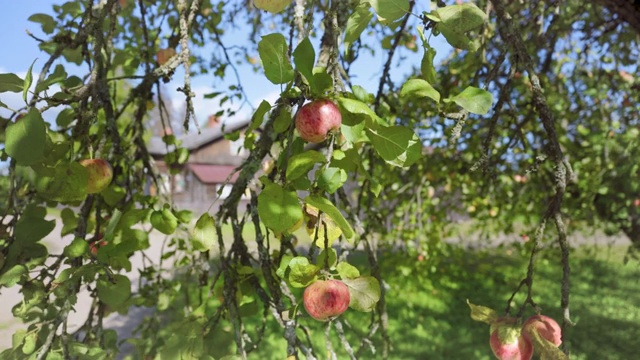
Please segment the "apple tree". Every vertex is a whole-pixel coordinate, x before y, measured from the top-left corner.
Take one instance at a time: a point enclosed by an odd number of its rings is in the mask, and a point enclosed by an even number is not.
[[[638,37],[637,6],[627,9],[613,1],[581,2],[434,1],[429,4],[407,0],[346,1],[267,0],[241,1],[184,0],[68,1],[29,18],[46,36],[31,36],[45,58],[33,64],[25,76],[0,73],[0,93],[20,93],[23,103],[18,109],[1,102],[11,115],[0,120],[1,157],[9,164],[0,199],[0,287],[20,287],[23,298],[11,310],[29,326],[13,335],[13,347],[0,354],[7,359],[102,359],[115,357],[126,340],[137,358],[246,358],[259,349],[266,332],[277,331],[286,350],[277,357],[387,358],[392,355],[385,298],[388,287],[379,266],[381,251],[403,251],[428,258],[434,270],[448,257],[444,240],[456,232],[456,218],[469,218],[487,234],[520,231],[533,239],[523,247],[531,261],[508,303],[521,291],[527,296],[517,309],[506,308],[508,326],[490,309],[472,306],[472,317],[496,327],[494,343],[503,342],[501,327],[557,358],[565,357],[554,338],[516,326],[528,311],[540,312],[532,290],[537,254],[551,241],[562,255],[562,333],[570,326],[570,278],[568,234],[588,224],[626,233],[636,246],[640,241],[640,199],[638,155]],[[224,115],[235,114],[233,103],[249,101],[238,71],[252,63],[256,72],[281,89],[275,102],[260,101],[243,136],[248,155],[227,198],[209,199],[217,211],[200,214],[176,207],[169,197],[149,193],[149,185],[162,186],[147,145],[152,120],[170,127],[162,84],[179,79],[185,108],[184,131],[200,127],[195,116],[193,78],[235,79],[206,97],[217,99]],[[103,324],[111,313],[127,313],[137,307],[154,308],[128,340]],[[188,152],[172,134],[161,138],[170,151],[164,159],[172,169],[188,162]],[[373,87],[358,83],[357,68],[373,57],[383,60]],[[88,314],[80,328],[69,330],[69,315],[84,295],[92,300]],[[251,29],[246,44],[225,44],[223,33],[235,25]],[[160,260],[147,257],[151,232],[166,235]],[[51,251],[41,241],[50,234],[64,242],[63,251]],[[355,330],[343,316],[359,312],[369,323]],[[449,52],[442,64],[434,62],[441,39]],[[309,233],[310,244],[296,244],[296,230]],[[366,254],[366,265],[350,260],[356,251]],[[104,165],[97,170],[82,166],[90,161]],[[323,333],[325,343],[312,340],[312,333]],[[251,194],[247,207],[238,205],[245,194]],[[133,268],[134,258],[141,258],[142,268]],[[239,131],[226,136],[238,140]]]

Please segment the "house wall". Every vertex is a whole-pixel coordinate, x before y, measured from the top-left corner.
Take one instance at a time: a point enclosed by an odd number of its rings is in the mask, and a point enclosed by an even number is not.
[[[231,147],[231,141],[225,139],[210,144],[194,151],[192,151],[189,158],[189,162],[198,163],[217,163],[221,160],[218,158],[222,155],[229,155]]]
[[[162,156],[155,155],[154,158],[160,174],[167,177],[173,201],[179,208],[192,210],[196,213],[203,213],[209,209],[213,214],[224,199],[220,199],[210,210],[209,207],[217,197],[217,191],[222,184],[205,184],[199,181],[195,174],[192,173],[187,166],[183,167],[180,173],[183,177],[185,185],[183,192],[176,192],[176,176],[170,174]],[[189,163],[232,165],[236,166],[241,164],[246,157],[246,150],[239,154],[237,153],[238,145],[244,142],[244,138],[242,135],[236,144],[231,141],[223,138],[206,145],[190,152]],[[239,207],[239,211],[244,211],[250,198],[242,198]],[[158,189],[150,189],[150,192],[156,192]]]

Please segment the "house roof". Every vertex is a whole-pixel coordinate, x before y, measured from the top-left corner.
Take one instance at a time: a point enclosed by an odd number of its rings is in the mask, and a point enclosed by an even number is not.
[[[236,180],[239,174],[237,171],[234,173],[236,166],[226,165],[204,164],[198,164],[192,163],[188,164],[188,168],[192,171],[199,181],[205,184],[223,184],[232,173],[233,175],[229,178],[229,183],[235,183]]]
[[[202,128],[200,133],[189,133],[176,136],[177,140],[181,142],[181,146],[189,150],[194,150],[223,138],[224,135],[245,127],[249,125],[251,119],[247,119],[224,126],[224,131],[221,125],[214,128]],[[164,155],[174,150],[175,147],[172,145],[168,146],[162,141],[162,137],[155,136],[150,139],[148,146],[148,150],[151,155]]]

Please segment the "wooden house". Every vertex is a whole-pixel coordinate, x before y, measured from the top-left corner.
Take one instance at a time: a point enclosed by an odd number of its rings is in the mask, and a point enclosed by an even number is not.
[[[173,151],[175,147],[166,145],[160,137],[152,137],[148,145],[148,150],[154,159],[162,181],[161,189],[150,188],[151,194],[158,193],[170,196],[176,205],[183,208],[202,212],[206,211],[218,196],[217,192],[221,189],[221,197],[225,199],[238,175],[237,170],[248,154],[242,146],[244,141],[243,130],[249,125],[250,120],[243,121],[224,126],[220,125],[217,118],[211,117],[206,127],[202,129],[200,133],[190,133],[176,136],[182,147],[189,151],[189,157],[188,162],[171,172],[165,161],[165,155]],[[225,139],[224,135],[239,130],[242,134],[239,139],[234,141]]]

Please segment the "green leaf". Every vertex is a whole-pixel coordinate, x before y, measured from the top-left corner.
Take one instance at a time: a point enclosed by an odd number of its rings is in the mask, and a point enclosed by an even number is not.
[[[174,233],[178,224],[178,220],[177,219],[170,209],[164,209],[155,211],[151,214],[150,221],[153,227],[165,235],[169,235]]]
[[[351,14],[347,21],[344,40],[345,46],[345,51],[347,51],[352,43],[357,40],[370,22],[373,16],[369,9],[369,4],[363,3],[356,7],[355,11]]]
[[[115,185],[111,185],[101,192],[102,197],[107,204],[112,207],[119,203],[126,195],[126,190],[122,187]]]
[[[32,69],[37,59],[33,61],[27,72],[23,86],[23,100],[26,104],[27,102],[27,97],[28,91],[31,86],[33,80],[32,73]]]
[[[355,279],[359,277],[360,277],[360,273],[358,269],[352,265],[346,262],[343,261],[337,264],[337,270],[342,280],[343,279]]]
[[[19,165],[30,165],[36,163],[44,158],[44,154],[46,134],[46,125],[40,113],[37,109],[33,108],[18,121],[9,125],[6,130],[5,135],[5,149],[8,155],[15,159]]]
[[[175,214],[177,218],[180,223],[189,224],[193,218],[193,211],[189,210],[184,209],[186,210],[181,210],[179,211]]]
[[[471,303],[468,299],[467,302],[471,312],[470,315],[473,320],[483,322],[488,324],[492,324],[498,319],[498,315],[495,310],[484,306],[475,305]]]
[[[252,117],[251,123],[247,129],[247,132],[251,132],[259,128],[262,124],[264,120],[264,117],[271,108],[271,105],[264,99],[259,105]]]
[[[18,221],[16,225],[14,234],[17,242],[23,244],[34,243],[40,241],[54,230],[56,220],[46,220],[42,217],[28,216],[23,215]]]
[[[122,213],[119,209],[115,209],[112,214],[112,215],[107,224],[106,229],[104,233],[104,240],[111,242],[115,239],[116,230],[122,218]]]
[[[344,185],[347,179],[347,172],[341,168],[331,167],[320,169],[316,174],[318,187],[326,191],[331,194]]]
[[[421,72],[424,79],[431,84],[436,84],[436,72],[435,68],[433,64],[436,53],[435,49],[429,45],[428,41],[424,34],[423,28],[418,27],[418,32],[425,52],[421,61]]]
[[[24,338],[24,342],[22,346],[22,350],[23,354],[28,355],[30,355],[35,352],[38,334],[37,332],[31,332]]]
[[[291,126],[292,120],[291,108],[287,106],[283,106],[279,108],[280,110],[275,119],[273,124],[273,128],[276,133],[282,133],[288,129]]]
[[[316,259],[316,263],[318,267],[323,268],[324,268],[326,264],[328,264],[328,268],[331,269],[336,266],[337,260],[337,253],[335,249],[329,247],[322,250]],[[328,260],[327,258],[328,255]]]
[[[50,138],[46,138],[45,151],[44,149],[45,156],[42,161],[44,165],[55,165],[61,162],[67,162],[63,160],[67,158],[71,145],[70,142],[65,141],[57,142],[52,142]]]
[[[75,162],[63,162],[53,168],[43,167],[36,168],[37,177],[36,182],[36,189],[38,194],[45,199],[53,201],[58,201],[63,203],[81,201],[86,197],[86,192],[88,180],[88,173],[85,167]]]
[[[72,15],[73,17],[77,17],[81,15],[82,15],[82,9],[81,4],[75,1],[69,1],[65,3],[61,6],[61,7],[65,14],[66,13]]]
[[[265,74],[268,80],[275,84],[283,84],[293,80],[294,72],[288,56],[288,47],[286,38],[281,33],[274,33],[262,37],[261,41],[258,44],[258,50],[263,66],[265,70]]]
[[[106,277],[101,277],[97,282],[97,290],[98,298],[108,306],[116,308],[124,303],[131,295],[131,284],[129,278],[123,275],[115,274],[113,277],[113,283],[109,281]]]
[[[392,25],[395,21],[399,19],[406,14],[409,10],[409,0],[369,0],[369,2],[374,9],[378,16],[380,22],[386,25]]]
[[[440,95],[438,91],[428,82],[422,79],[409,79],[403,86],[400,95],[402,96],[427,97],[437,102],[441,101],[440,100]]]
[[[367,133],[377,153],[387,162],[395,166],[402,167],[409,167],[420,158],[422,150],[422,144],[416,134],[410,128],[403,126],[394,126],[386,128],[380,127],[378,130],[368,129]]]
[[[54,31],[56,23],[54,19],[54,18],[49,15],[40,13],[39,13],[31,15],[28,19],[28,21],[39,23],[41,24],[43,32],[47,33],[45,34],[50,34]]]
[[[441,21],[441,24],[447,24],[453,27],[457,27],[464,32],[470,31],[480,27],[487,19],[487,15],[472,2],[468,2],[463,4],[457,4],[438,8],[435,12]]]
[[[253,1],[253,5],[260,9],[273,13],[278,13],[283,11],[291,4],[293,0],[264,0],[262,1]]]
[[[306,203],[318,209],[330,217],[338,226],[342,231],[343,235],[348,239],[352,238],[355,235],[351,226],[347,221],[339,210],[327,199],[323,197],[316,195],[309,195],[305,200]]]
[[[365,122],[361,122],[351,125],[343,121],[340,132],[345,138],[349,142],[354,144],[356,143],[369,141],[365,131],[366,124]]]
[[[355,122],[351,122],[351,125],[358,122],[362,121],[362,119],[368,120],[371,122],[376,122],[381,123],[383,122],[369,106],[365,103],[361,101],[353,99],[346,98],[340,97],[342,98],[338,98],[338,103],[340,107],[343,111],[340,112],[344,114],[346,113],[353,115],[352,120],[355,116]],[[346,120],[348,123],[349,119],[343,117],[343,124]]]
[[[86,240],[77,236],[70,244],[65,247],[63,252],[67,257],[72,258],[80,257],[87,253],[89,246]]]
[[[288,165],[286,171],[286,177],[287,181],[292,181],[300,177],[305,175],[313,168],[315,164],[320,163],[324,163],[326,159],[323,154],[315,150],[309,150],[299,154],[293,155],[289,160]]]
[[[306,287],[316,280],[316,276],[319,270],[317,266],[309,263],[309,261],[306,257],[298,256],[292,259],[289,263],[289,281],[293,287],[300,288]]]
[[[370,276],[360,277],[353,279],[341,279],[348,286],[350,294],[350,302],[349,307],[357,311],[368,312],[372,311],[375,307],[380,298],[380,286],[378,281],[376,278]]]
[[[302,209],[297,196],[295,192],[284,190],[279,184],[267,184],[258,197],[258,213],[265,226],[277,233],[281,233],[294,226],[303,216]]]
[[[0,93],[5,92],[13,92],[17,93],[23,91],[24,85],[24,80],[19,77],[15,74],[11,73],[2,73],[0,76]]]
[[[58,115],[56,119],[56,124],[61,128],[65,128],[71,124],[75,119],[74,118],[75,113],[73,109],[71,108],[64,108]]]
[[[215,242],[216,238],[215,229],[215,220],[209,213],[203,213],[197,221],[194,228],[192,235],[192,243],[194,250],[199,251],[205,251],[213,249]]]
[[[62,53],[63,57],[68,61],[75,64],[76,65],[81,65],[84,59],[83,54],[82,46],[79,46],[75,48],[65,48]]]
[[[315,94],[317,96],[321,96],[329,89],[333,88],[333,78],[326,72],[326,68],[322,67],[314,67],[313,74],[314,72],[313,79],[313,83],[312,94]]]
[[[493,100],[492,94],[488,91],[471,86],[467,86],[462,92],[451,99],[454,102],[464,109],[472,113],[483,115],[488,113],[491,108]]]
[[[287,273],[288,268],[290,262],[293,257],[293,256],[287,254],[282,257],[279,266],[276,272],[276,275],[281,278],[284,279]]]
[[[308,37],[307,37],[297,46],[293,53],[294,63],[298,71],[306,78],[312,89],[314,88],[313,83],[313,71],[315,59],[315,52],[312,44]]]
[[[65,70],[64,66],[62,64],[58,64],[55,68],[54,72],[47,77],[45,81],[40,82],[36,84],[35,91],[37,93],[48,90],[50,85],[57,83],[61,83],[66,79],[68,75]]]
[[[366,104],[369,103],[373,103],[374,98],[373,94],[371,94],[365,89],[361,86],[357,85],[353,85],[351,89],[352,89],[352,92],[356,99]]]
[[[64,236],[74,232],[76,228],[78,223],[78,218],[77,220],[76,214],[71,208],[65,208],[61,210],[60,216],[62,220],[63,226],[61,232],[61,236]]]
[[[23,265],[15,265],[9,269],[5,272],[0,275],[0,286],[12,287],[19,282],[21,277],[27,273],[27,268]]]
[[[441,32],[449,44],[457,48],[474,51],[478,49],[478,44],[467,37],[466,33],[472,30],[479,28],[487,18],[485,13],[472,3],[465,3],[465,4],[446,6],[438,9],[435,13],[441,20],[436,26],[436,29]]]

